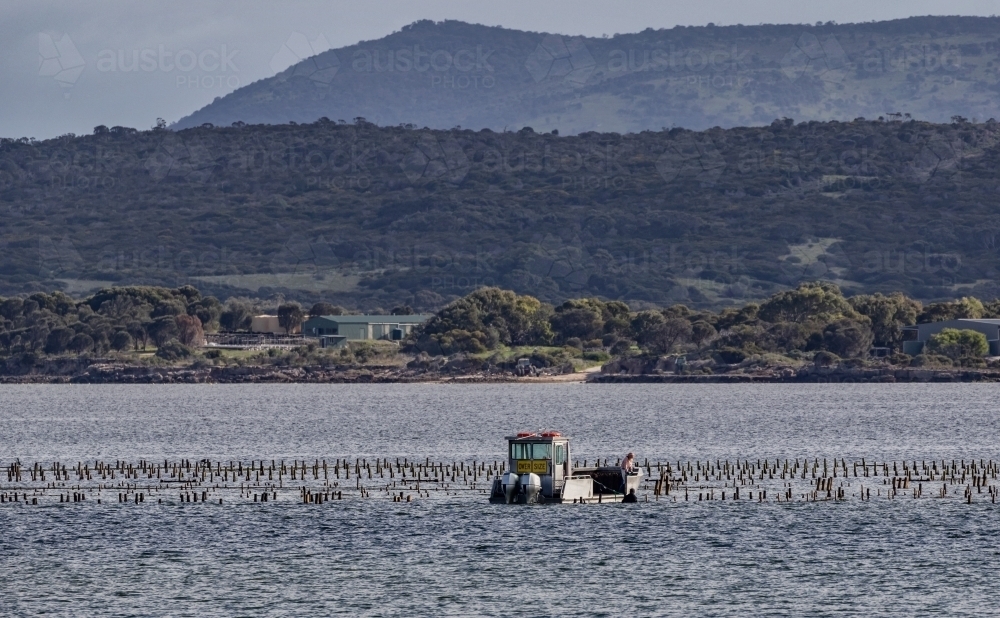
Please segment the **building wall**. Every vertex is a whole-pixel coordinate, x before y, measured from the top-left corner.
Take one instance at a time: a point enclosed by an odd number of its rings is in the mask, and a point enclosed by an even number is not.
[[[285,330],[281,327],[277,316],[267,315],[261,315],[252,317],[251,328],[251,332],[258,333],[263,333],[285,335]],[[301,326],[291,331],[293,335],[301,332]]]
[[[323,317],[313,317],[306,320],[302,326],[302,331],[305,336],[314,337],[320,337],[326,335],[339,335],[338,324]]]

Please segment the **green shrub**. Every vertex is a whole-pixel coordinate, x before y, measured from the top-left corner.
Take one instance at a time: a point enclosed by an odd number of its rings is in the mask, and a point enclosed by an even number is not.
[[[901,366],[910,366],[913,357],[907,354],[899,352],[894,354],[889,358],[889,362],[894,365]]]
[[[984,357],[990,349],[985,334],[973,330],[945,328],[940,332],[930,337],[926,345],[928,352],[944,355],[954,360],[966,357]]]
[[[987,368],[987,362],[984,358],[980,357],[964,357],[959,360],[959,364],[963,367],[972,368]]]
[[[155,356],[164,360],[172,362],[192,356],[192,350],[175,339],[171,339],[157,349]]]
[[[827,351],[821,351],[816,353],[813,359],[814,364],[818,367],[823,366],[830,366],[840,361],[840,359],[837,355]]]
[[[545,352],[539,351],[535,351],[530,357],[531,364],[536,367],[549,367],[560,364],[560,360]]]
[[[953,361],[947,356],[932,354],[920,354],[915,356],[911,362],[910,366],[915,367],[949,367],[953,365]]]
[[[714,351],[714,353],[718,361],[727,364],[737,364],[742,362],[747,358],[747,354],[743,350],[732,347],[724,347]]]
[[[610,349],[610,353],[614,356],[621,356],[629,354],[632,348],[632,341],[625,339],[619,339],[613,343]]]
[[[605,363],[611,359],[611,355],[606,352],[602,351],[588,351],[583,354],[583,359],[590,361]]]

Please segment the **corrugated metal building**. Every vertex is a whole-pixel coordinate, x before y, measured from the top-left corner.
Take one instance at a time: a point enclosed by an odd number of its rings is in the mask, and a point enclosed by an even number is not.
[[[417,326],[428,320],[431,315],[337,315],[315,316],[305,321],[302,326],[302,334],[307,337],[339,336],[346,337],[346,341],[373,340],[402,340]]]

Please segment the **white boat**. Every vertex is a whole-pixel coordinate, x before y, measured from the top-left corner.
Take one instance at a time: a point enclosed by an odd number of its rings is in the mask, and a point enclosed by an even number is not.
[[[625,497],[638,491],[643,474],[637,465],[632,472],[627,472],[619,466],[574,467],[572,463],[569,438],[557,432],[523,433],[508,437],[508,464],[505,473],[494,480],[489,499],[491,503],[514,504],[557,503],[588,503],[621,502]]]

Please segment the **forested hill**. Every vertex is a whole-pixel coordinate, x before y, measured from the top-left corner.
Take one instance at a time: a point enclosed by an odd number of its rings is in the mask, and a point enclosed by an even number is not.
[[[350,120],[360,116],[382,126],[408,123],[440,129],[467,128],[558,130],[563,134],[590,131],[638,132],[678,126],[691,129],[761,125],[783,116],[804,120],[848,120],[899,112],[928,121],[947,122],[953,114],[977,119],[999,118],[1000,18],[964,17],[921,17],[883,22],[844,24],[679,27],[598,38],[521,31],[456,22],[421,21],[383,38],[313,55],[321,43],[294,35],[275,56],[276,66],[295,61],[288,70],[240,89],[177,122],[177,129],[204,124],[313,122],[321,117]]]
[[[93,135],[35,142],[25,139],[0,141],[0,294],[59,288],[75,294],[110,284],[192,284],[217,296],[285,294],[303,301],[322,299],[360,308],[408,304],[418,310],[432,309],[481,285],[498,285],[553,302],[587,295],[626,300],[634,307],[680,302],[701,307],[736,305],[812,279],[833,280],[849,293],[900,290],[923,301],[969,294],[988,299],[998,297],[997,270],[1000,245],[1000,124],[973,123],[959,118],[947,125],[912,121],[794,122],[780,119],[765,127],[564,136],[535,132],[439,131],[332,122],[152,131],[98,127]]]

